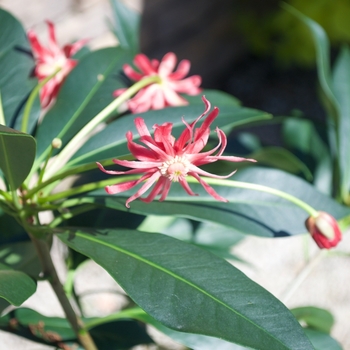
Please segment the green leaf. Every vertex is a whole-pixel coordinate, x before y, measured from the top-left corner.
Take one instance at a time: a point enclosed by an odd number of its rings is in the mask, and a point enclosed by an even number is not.
[[[19,125],[17,121],[21,116],[21,109],[30,92],[37,82],[36,79],[30,78],[30,76],[34,66],[34,62],[30,55],[20,50],[25,50],[29,51],[29,47],[25,32],[20,22],[9,13],[0,8],[0,86],[6,125],[19,129]],[[36,118],[39,116],[39,106],[36,105],[31,114],[30,128],[32,128]]]
[[[229,203],[216,202],[199,184],[190,184],[193,190],[199,196],[188,196],[179,184],[174,183],[167,199],[163,202],[154,201],[148,204],[138,200],[131,203],[129,211],[145,215],[172,215],[189,218],[200,221],[212,222],[230,227],[243,234],[249,234],[266,237],[279,237],[306,233],[304,223],[308,215],[304,210],[292,203],[277,196],[254,190],[235,188],[224,186],[214,186],[216,191],[222,196],[228,199]],[[232,180],[267,186],[286,192],[304,201],[317,210],[327,211],[338,220],[350,214],[350,209],[342,206],[334,200],[319,192],[311,185],[300,178],[278,170],[253,167],[238,171],[233,177]],[[119,210],[126,211],[125,202],[126,198],[132,195],[136,190],[129,191],[112,196],[105,193],[104,189],[92,192],[88,196],[98,204]]]
[[[32,167],[35,158],[36,146],[35,139],[31,136],[10,128],[0,125],[0,168],[3,172],[7,180],[10,184],[12,190],[16,189],[21,185],[28,175]]]
[[[81,164],[122,156],[130,153],[127,147],[127,143],[125,135],[128,130],[132,131],[134,135],[134,140],[138,140],[139,136],[134,125],[135,114],[130,114],[111,123],[103,130],[99,133],[91,137],[73,156],[67,166],[71,166]],[[156,123],[172,122],[174,124],[173,129],[173,135],[176,137],[186,128],[181,119],[182,115],[188,123],[196,118],[203,113],[203,102],[200,104],[195,104],[184,107],[167,108],[160,110],[155,110],[138,114],[143,117],[150,130],[152,126]],[[232,127],[258,120],[268,119],[271,116],[264,112],[252,109],[239,107],[233,101],[228,99],[226,104],[220,104],[220,112],[213,125],[221,128],[229,126]]]
[[[340,344],[328,334],[318,331],[312,330],[314,329],[304,328],[305,334],[306,334],[312,343],[315,349],[316,350],[342,350],[342,348]]]
[[[34,281],[27,275],[22,272],[14,270],[5,265],[0,264],[0,297],[3,298],[10,303],[16,306],[20,305],[32,295],[36,290],[36,285]]]
[[[59,346],[58,342],[62,342],[67,345],[73,342],[75,342],[74,346],[71,344],[72,348],[76,349],[77,344],[76,336],[67,319],[58,317],[48,317],[28,308],[19,308],[0,318],[0,329],[12,332],[19,336],[41,343]],[[129,348],[133,346],[146,343],[148,344],[153,342],[146,332],[142,324],[131,320],[117,320],[119,321],[107,322],[94,327],[89,330],[99,350],[117,350]],[[83,321],[87,323],[96,320],[94,318],[83,318]],[[16,320],[16,327],[12,328],[11,320]]]
[[[303,349],[313,349],[299,324],[286,307],[268,292],[250,280],[238,270],[225,261],[201,249],[166,236],[162,234],[150,233],[128,230],[107,230],[63,229],[58,237],[70,247],[88,256],[106,269],[136,303],[148,313],[167,327],[191,333],[205,334],[262,350]]]
[[[219,90],[203,89],[200,94],[191,96],[189,95],[183,95],[183,96],[191,105],[195,104],[203,106],[203,103],[202,96],[205,96],[208,101],[210,101],[211,105],[219,108],[219,110],[222,105],[230,105],[237,106],[241,105],[241,102],[235,97],[229,94]]]
[[[308,157],[312,158],[316,164],[314,171],[314,184],[318,190],[327,194],[330,195],[332,191],[332,167],[333,167],[330,155],[329,150],[317,131],[314,124],[309,120],[298,118],[294,118],[290,117],[283,121],[282,128],[283,139],[287,147],[291,149],[292,151],[300,154],[300,152]]]
[[[330,50],[330,46],[328,38],[326,33],[322,27],[316,22],[310,18],[306,16],[293,7],[286,3],[282,3],[281,6],[290,13],[292,14],[302,21],[309,29],[313,37],[314,42],[316,49],[318,76],[320,84],[325,95],[326,101],[332,116],[337,123],[338,113],[338,103],[334,95],[332,84],[330,66],[330,60],[329,56]]]
[[[119,42],[121,47],[130,50],[134,53],[140,52],[139,45],[139,36],[140,14],[136,11],[125,5],[119,0],[110,0],[111,6],[113,11],[114,21],[114,27],[112,29]]]
[[[344,45],[337,59],[334,67],[333,78],[334,93],[336,98],[339,103],[339,121],[338,125],[339,151],[339,160],[341,172],[341,182],[342,198],[347,198],[350,190],[350,152],[349,154],[350,146],[350,102],[349,98],[350,94],[350,51],[348,47]]]
[[[38,155],[45,155],[50,148],[51,143],[54,138],[59,138],[63,141],[63,145],[67,142],[90,120],[113,100],[113,91],[118,88],[122,87],[121,80],[117,77],[124,63],[128,62],[130,58],[130,53],[118,48],[107,48],[90,53],[84,56],[77,66],[68,76],[60,91],[54,106],[48,112],[39,128],[36,136],[38,144]],[[43,161],[44,156],[41,156],[37,162]]]
[[[297,174],[302,173],[305,178],[311,182],[313,177],[311,172],[307,166],[293,154],[287,150],[283,148],[279,147],[265,147],[251,154],[250,157],[254,159],[260,163],[258,164],[265,164],[275,168],[283,170],[293,174]]]
[[[330,333],[332,327],[334,323],[334,319],[332,315],[329,311],[320,308],[309,306],[305,307],[299,307],[290,310],[296,318],[300,321],[305,323],[309,327],[316,330],[320,331],[324,333]]]
[[[211,350],[215,349],[226,350],[243,350],[248,348],[235,344],[225,341],[225,340],[207,336],[203,335],[180,332],[174,330],[164,326],[142,310],[135,308],[130,310],[130,317],[138,319],[151,325],[158,329],[160,331],[179,343],[184,345],[194,350]],[[127,314],[129,310],[123,310],[123,314],[124,312]]]

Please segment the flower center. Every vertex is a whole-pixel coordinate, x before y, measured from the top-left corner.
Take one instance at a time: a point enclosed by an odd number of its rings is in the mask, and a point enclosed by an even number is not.
[[[159,169],[162,175],[168,178],[170,181],[177,182],[181,179],[188,175],[187,174],[189,170],[190,163],[185,157],[181,156],[175,156],[174,158],[163,163],[161,167],[159,167]]]

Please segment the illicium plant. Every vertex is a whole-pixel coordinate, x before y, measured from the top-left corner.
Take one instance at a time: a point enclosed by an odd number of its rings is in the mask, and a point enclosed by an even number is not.
[[[349,215],[350,211],[299,178],[278,170],[258,167],[252,159],[226,153],[227,133],[237,126],[271,118],[267,113],[243,107],[233,97],[218,91],[200,89],[200,76],[189,76],[190,62],[184,59],[176,68],[176,55],[168,52],[160,62],[139,54],[136,39],[138,16],[116,1],[112,4],[119,24],[115,33],[123,38],[119,46],[90,52],[82,47],[88,42],[84,39],[61,49],[55,38],[55,26],[48,21],[49,37],[48,44],[39,43],[32,29],[26,35],[20,23],[8,12],[0,10],[0,83],[1,97],[0,120],[0,285],[1,309],[0,328],[61,349],[120,349],[153,342],[142,325],[150,324],[188,347],[195,348],[211,344],[213,349],[236,349],[238,345],[255,349],[314,349],[308,332],[281,302],[225,260],[191,243],[162,234],[182,216],[193,223],[204,222],[225,226],[234,236],[237,232],[272,238],[306,233],[304,222],[320,248],[331,248],[341,240],[341,233],[337,221]],[[100,265],[118,282],[132,302],[119,312],[100,318],[84,318],[84,310],[72,308],[72,298],[80,304],[72,282],[64,289],[49,252],[54,235],[69,248],[68,268],[75,270],[87,257]],[[49,281],[66,315],[57,328],[57,318],[46,317],[30,309],[9,307],[19,306],[36,291],[36,282],[43,279]],[[243,162],[248,166],[236,173],[234,165],[227,176],[221,166],[226,162]],[[121,322],[133,336],[111,337],[120,332]],[[122,70],[130,80],[130,86],[125,86],[121,74]],[[41,220],[45,212],[51,213],[49,222]],[[17,263],[11,263],[10,255],[17,254]],[[84,51],[78,59],[73,55],[80,50]],[[145,230],[145,223],[152,226],[152,230]],[[213,242],[217,232],[212,229]]]

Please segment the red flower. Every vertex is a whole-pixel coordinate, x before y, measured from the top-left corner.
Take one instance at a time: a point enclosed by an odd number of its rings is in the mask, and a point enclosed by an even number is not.
[[[337,222],[334,217],[325,212],[319,212],[318,216],[314,217],[310,216],[306,221],[305,224],[312,237],[315,241],[319,248],[324,248],[329,249],[336,246],[342,238],[342,234]]]
[[[135,71],[130,65],[125,64],[123,68],[126,75],[133,81],[139,81],[146,77],[158,75],[161,81],[160,83],[153,83],[140,90],[133,98],[128,101],[128,108],[133,113],[141,113],[153,109],[162,109],[168,106],[179,106],[189,104],[186,100],[177,93],[184,93],[190,95],[198,95],[201,91],[200,87],[201,81],[201,77],[196,75],[183,79],[188,73],[190,69],[190,62],[187,60],[182,60],[179,64],[177,70],[173,72],[176,65],[177,59],[175,53],[167,53],[160,62],[155,59],[151,61],[143,54],[139,54],[135,56],[134,63],[140,72]],[[119,89],[114,91],[113,95],[117,97],[127,89]]]
[[[129,203],[143,195],[148,189],[155,185],[147,197],[142,199],[145,203],[153,201],[158,194],[161,201],[165,200],[171,187],[172,182],[178,182],[190,196],[196,195],[189,186],[186,177],[191,176],[195,178],[211,196],[220,201],[227,202],[227,200],[220,195],[199,176],[201,175],[224,179],[233,175],[235,171],[226,176],[220,176],[209,173],[199,168],[198,166],[222,160],[234,162],[247,161],[254,161],[256,160],[230,156],[222,156],[227,143],[226,135],[221,129],[216,129],[219,140],[218,146],[209,151],[200,153],[207,143],[210,132],[210,126],[220,112],[216,107],[206,118],[200,127],[195,128],[196,124],[210,111],[210,102],[203,96],[203,101],[205,105],[205,111],[190,125],[183,119],[186,128],[177,140],[171,135],[173,123],[166,123],[159,125],[154,125],[154,136],[152,137],[143,119],[138,116],[135,120],[135,125],[140,136],[140,140],[145,146],[133,142],[133,134],[129,131],[126,135],[129,150],[138,161],[131,161],[114,159],[113,163],[134,169],[126,171],[113,171],[105,170],[101,164],[97,163],[98,167],[105,173],[114,175],[129,174],[144,174],[138,179],[105,187],[107,193],[114,194],[126,191],[145,181],[141,188],[125,202],[128,208]]]
[[[86,44],[87,40],[81,40],[71,45],[66,45],[61,49],[58,45],[56,40],[54,24],[49,21],[47,21],[49,32],[49,40],[48,47],[45,47],[40,44],[36,35],[33,30],[29,30],[27,34],[33,53],[36,65],[34,72],[35,76],[38,78],[39,82],[52,74],[59,68],[62,68],[55,76],[44,85],[40,92],[40,99],[42,107],[47,107],[53,99],[57,96],[59,89],[69,72],[77,65],[78,61],[70,58]]]

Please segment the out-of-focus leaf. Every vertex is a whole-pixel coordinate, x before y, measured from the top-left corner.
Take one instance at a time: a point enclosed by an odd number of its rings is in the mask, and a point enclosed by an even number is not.
[[[139,46],[139,35],[140,15],[137,11],[132,9],[128,6],[124,5],[121,0],[110,0],[111,5],[113,12],[114,20],[114,24],[112,29],[120,44],[122,48],[131,50],[134,54],[140,51]]]
[[[205,96],[208,101],[214,106],[218,107],[220,110],[220,106],[225,105],[230,105],[237,106],[241,105],[241,102],[235,97],[229,94],[219,90],[205,89],[203,89],[200,94],[192,96],[188,95],[184,95],[184,97],[191,105],[193,104],[197,104],[203,106],[203,103],[202,96]]]
[[[326,103],[328,106],[331,113],[329,114],[334,118],[334,122],[337,122],[339,109],[338,103],[334,95],[331,77],[330,63],[330,59],[329,55],[330,51],[330,46],[328,38],[326,33],[322,27],[316,22],[310,18],[306,16],[293,7],[286,3],[282,3],[281,6],[286,10],[301,20],[308,27],[312,34],[314,42],[316,48],[318,76],[320,84],[327,100]]]
[[[5,265],[0,263],[0,297],[3,298],[10,303],[16,306],[20,305],[32,295],[36,290],[36,283],[27,275],[22,272],[14,270]]]
[[[58,237],[70,247],[88,256],[106,269],[136,303],[153,317],[167,326],[177,330],[213,336],[244,345],[263,350],[302,349],[312,349],[301,327],[286,307],[264,289],[253,282],[227,262],[197,247],[160,234],[126,230],[106,230],[102,229],[88,230],[81,228],[62,230]],[[111,261],[117,262],[111,265]]]
[[[339,105],[339,121],[338,126],[339,160],[341,172],[341,194],[343,199],[348,198],[350,189],[350,136],[350,98],[349,100],[350,92],[350,51],[348,47],[344,46],[340,53],[334,66],[333,79],[334,93]]]
[[[332,327],[334,323],[334,319],[332,315],[329,311],[320,308],[309,306],[305,307],[299,307],[290,310],[298,320],[305,323],[309,327],[316,330],[320,331],[324,333],[330,333]]]
[[[328,334],[308,328],[305,328],[305,333],[308,337],[313,345],[315,350],[342,350],[342,348],[340,344],[333,338]]]
[[[224,186],[214,186],[216,191],[222,196],[228,199],[229,203],[216,202],[199,184],[190,184],[193,190],[199,196],[190,196],[175,182],[165,202],[154,201],[148,204],[138,200],[132,202],[130,210],[125,207],[125,200],[135,192],[134,190],[111,196],[105,193],[104,189],[92,192],[88,196],[101,205],[119,210],[128,211],[145,215],[172,215],[189,218],[200,221],[212,222],[227,226],[243,234],[249,234],[268,237],[279,237],[306,233],[304,223],[308,215],[305,211],[296,205],[280,197],[263,192],[254,190]],[[234,175],[233,180],[266,186],[286,192],[307,203],[317,210],[327,211],[338,220],[350,214],[350,209],[341,205],[334,200],[319,192],[311,185],[305,181],[293,175],[278,170],[254,167],[241,170]]]
[[[312,181],[313,176],[311,172],[308,167],[293,154],[287,150],[283,148],[279,147],[266,147],[257,151],[249,156],[259,162],[259,164],[265,164],[275,168],[283,170],[293,174],[297,174],[302,173],[308,181]]]
[[[67,166],[71,166],[81,164],[122,156],[130,153],[127,147],[127,143],[125,135],[128,130],[132,131],[136,141],[139,137],[134,124],[135,115],[131,114],[119,119],[111,123],[103,130],[89,139],[74,155]],[[201,104],[195,104],[184,107],[167,108],[160,110],[153,110],[148,112],[137,114],[144,118],[149,130],[156,123],[161,124],[165,122],[173,122],[173,136],[177,137],[184,129],[185,126],[180,118],[184,116],[185,121],[190,122],[194,120],[203,113],[203,103]],[[220,104],[220,112],[213,125],[222,128],[227,126],[232,127],[258,120],[267,119],[271,116],[264,112],[248,108],[244,108],[234,105],[229,99],[226,104]]]
[[[18,121],[15,120],[17,116],[20,120],[22,107],[30,92],[37,83],[36,79],[29,78],[34,66],[33,60],[28,53],[22,51],[29,51],[29,47],[25,32],[20,22],[9,13],[0,8],[0,88],[5,118],[7,126],[19,128]],[[39,106],[37,102],[31,113],[29,125],[31,129],[39,115]]]
[[[318,133],[313,123],[309,120],[298,118],[288,118],[283,121],[282,128],[283,138],[286,146],[294,151],[313,158],[315,162],[314,177],[314,184],[318,190],[327,194],[330,195],[332,191],[332,164],[328,147],[325,144]]]
[[[31,135],[25,134],[13,129],[0,125],[0,167],[10,185],[12,190],[16,189],[21,185],[28,175],[32,167],[35,158],[36,146],[35,140]]]

